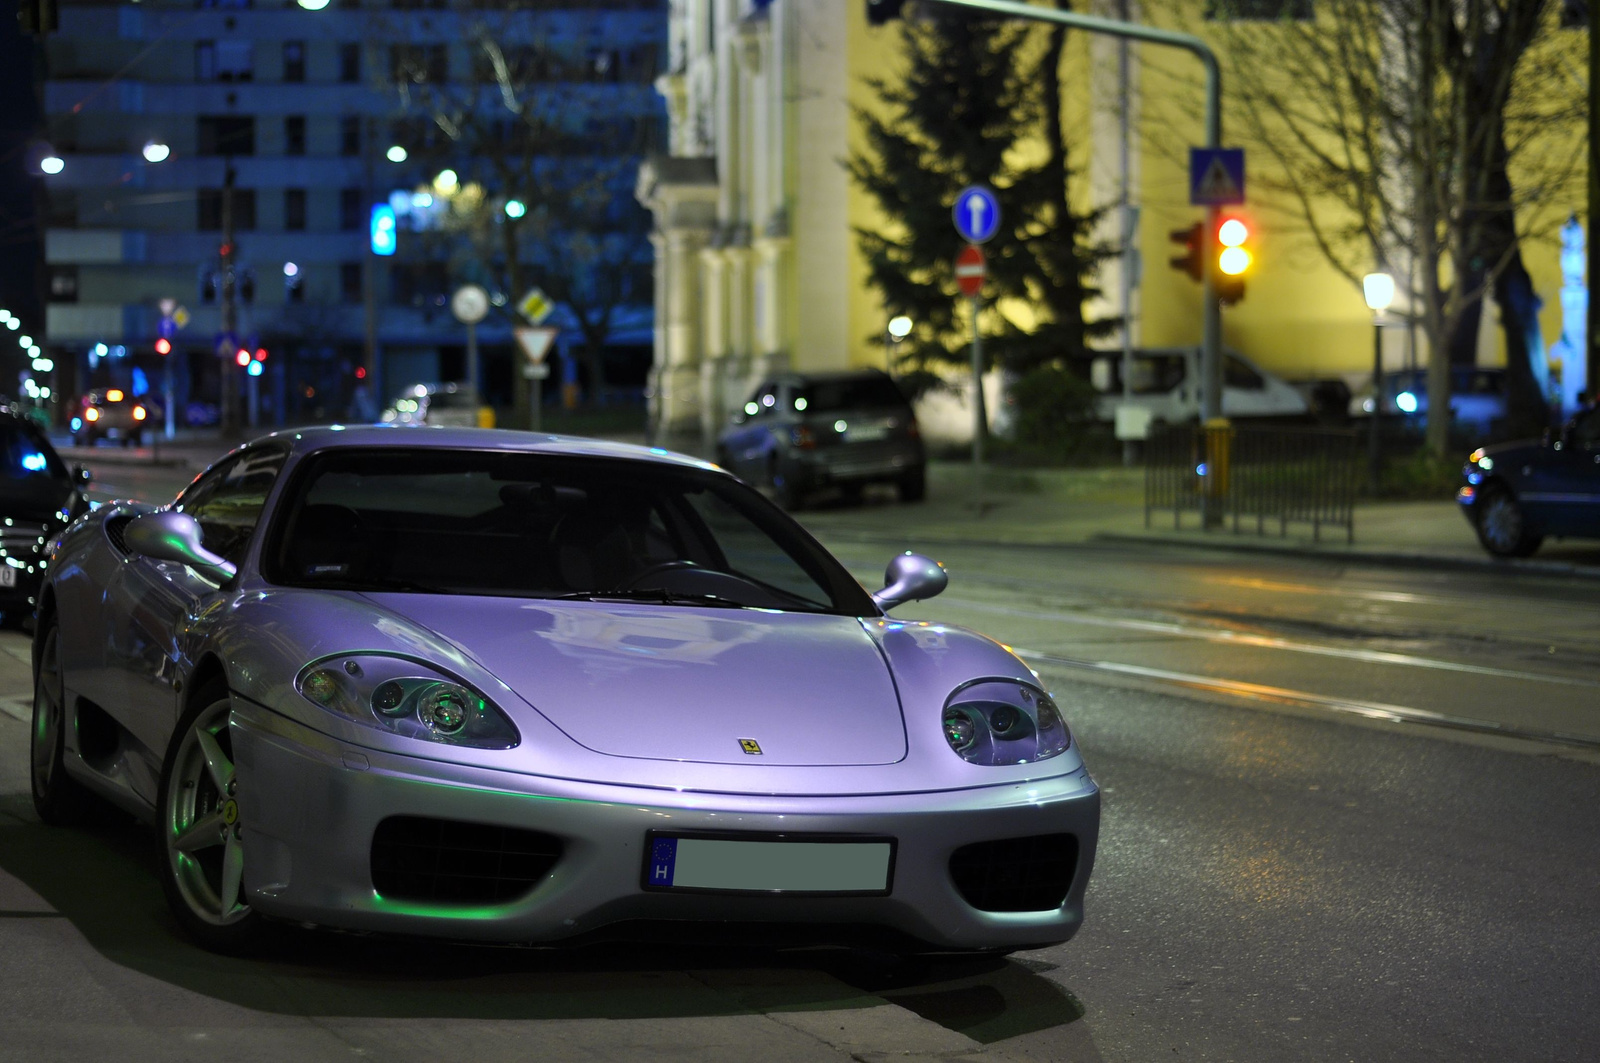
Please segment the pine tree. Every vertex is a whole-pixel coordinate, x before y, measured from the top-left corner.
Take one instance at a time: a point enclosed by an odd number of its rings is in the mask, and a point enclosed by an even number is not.
[[[986,361],[1019,372],[1082,352],[1086,334],[1108,323],[1084,324],[1082,303],[1097,294],[1086,280],[1106,252],[1089,244],[1087,231],[1094,217],[1074,214],[1067,199],[1068,163],[1061,129],[1059,68],[1063,34],[1049,32],[1042,50],[1029,27],[1001,20],[940,13],[905,23],[900,32],[907,62],[905,78],[894,86],[879,78],[867,81],[882,103],[879,109],[856,108],[868,146],[849,160],[851,177],[876,200],[888,223],[881,232],[857,227],[856,237],[868,264],[870,283],[881,292],[887,316],[906,315],[913,321],[913,332],[896,345],[896,361],[912,391],[947,385],[952,371],[969,364],[970,318],[954,279],[954,259],[964,244],[952,225],[951,206],[962,188],[976,183],[994,189],[1002,208],[1002,228],[984,248],[989,272],[981,321]],[[1018,165],[1019,145],[1043,140],[1047,158],[1035,166]],[[1034,314],[1030,330],[1013,320],[1016,300],[1026,302]]]

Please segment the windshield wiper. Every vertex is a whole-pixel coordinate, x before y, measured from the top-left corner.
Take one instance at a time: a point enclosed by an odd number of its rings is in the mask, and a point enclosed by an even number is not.
[[[713,594],[692,594],[675,592],[659,589],[642,590],[582,591],[550,596],[550,600],[579,601],[615,601],[669,604],[701,605],[711,607],[741,609],[748,608],[744,604]]]

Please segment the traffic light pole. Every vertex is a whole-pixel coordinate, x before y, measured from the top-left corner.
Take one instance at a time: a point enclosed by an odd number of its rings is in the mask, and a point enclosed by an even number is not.
[[[1221,72],[1215,52],[1199,37],[1123,21],[1038,7],[1012,0],[922,0],[928,3],[935,3],[1032,21],[1053,23],[1097,33],[1185,50],[1197,56],[1204,67],[1206,81],[1205,148],[1221,148]],[[1221,215],[1218,207],[1209,207],[1203,236],[1203,299],[1204,309],[1202,339],[1202,422],[1221,417],[1222,372],[1220,307],[1217,296],[1216,271],[1216,228]]]

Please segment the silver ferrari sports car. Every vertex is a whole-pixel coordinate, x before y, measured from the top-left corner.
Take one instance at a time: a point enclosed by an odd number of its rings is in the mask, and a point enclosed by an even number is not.
[[[713,465],[658,449],[507,431],[333,427],[267,435],[226,455],[165,506],[107,503],[63,532],[39,600],[34,648],[33,796],[42,819],[59,824],[85,812],[96,794],[155,824],[163,887],[181,924],[208,948],[244,949],[269,921],[508,943],[727,931],[754,941],[770,930],[847,943],[881,934],[914,950],[1008,950],[1064,941],[1079,927],[1097,840],[1100,798],[1062,713],[1035,674],[1003,645],[961,628],[891,619],[894,605],[938,594],[947,579],[938,564],[909,552],[892,559],[885,588],[869,595],[817,541],[755,490]]]

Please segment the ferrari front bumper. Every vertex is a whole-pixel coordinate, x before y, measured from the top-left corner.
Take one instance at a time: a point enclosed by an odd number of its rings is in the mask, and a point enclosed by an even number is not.
[[[862,796],[780,797],[624,787],[488,770],[417,757],[398,756],[343,743],[236,697],[232,725],[245,853],[245,885],[252,905],[268,916],[332,927],[512,943],[558,941],[633,921],[877,926],[943,949],[1004,949],[1065,941],[1078,929],[1097,840],[1100,794],[1086,770],[1029,783],[944,792]],[[668,892],[643,888],[644,866],[651,831],[797,837],[816,835],[893,838],[895,849],[891,890],[875,896]],[[503,903],[474,905],[381,895],[373,886],[372,841],[380,823],[395,815],[535,830],[561,839],[561,857],[530,891]],[[976,842],[1070,835],[1075,858],[1063,904],[1045,911],[983,911],[968,903],[951,872],[952,853]]]

